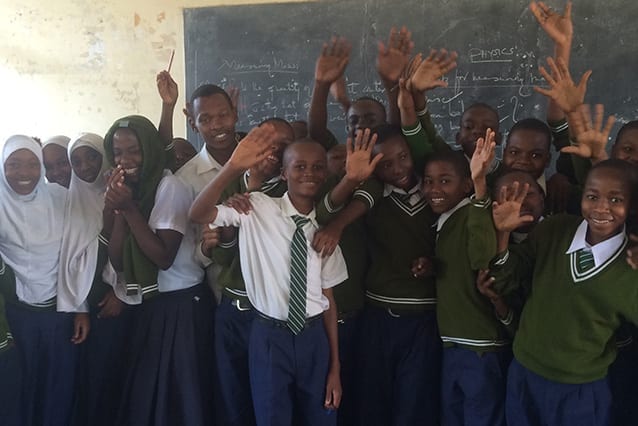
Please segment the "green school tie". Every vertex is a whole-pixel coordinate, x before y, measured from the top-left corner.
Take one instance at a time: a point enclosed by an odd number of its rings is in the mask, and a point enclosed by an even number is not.
[[[291,250],[290,286],[289,309],[287,324],[288,328],[296,335],[304,328],[306,316],[306,299],[307,277],[307,253],[306,238],[302,228],[306,224],[310,221],[309,219],[295,214],[292,218],[296,225],[296,229],[292,237]]]
[[[579,249],[576,253],[576,258],[579,272],[582,273],[586,272],[593,268],[595,265],[594,257],[592,251],[584,249]]]

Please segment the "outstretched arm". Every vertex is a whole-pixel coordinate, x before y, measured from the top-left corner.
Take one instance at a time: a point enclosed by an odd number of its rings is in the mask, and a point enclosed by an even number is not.
[[[344,38],[339,38],[333,37],[329,44],[324,42],[321,53],[317,60],[315,70],[315,81],[308,116],[308,132],[310,137],[324,145],[329,138],[327,127],[327,101],[331,86],[342,77],[349,61],[351,46]]]
[[[391,124],[400,124],[400,116],[397,104],[398,93],[396,89],[401,75],[409,61],[410,54],[415,44],[411,41],[411,32],[404,26],[398,31],[393,27],[390,32],[389,38],[386,45],[381,40],[378,44],[377,67],[377,71],[384,87],[388,102],[388,111],[387,122]]]
[[[494,149],[496,144],[495,141],[495,132],[491,129],[487,129],[485,137],[477,139],[476,147],[470,162],[471,177],[474,185],[475,197],[477,200],[481,200],[487,197],[488,193],[486,177],[495,155]]]
[[[573,26],[571,18],[571,14],[572,2],[568,1],[562,15],[553,10],[542,2],[531,1],[530,9],[542,28],[554,42],[555,50],[554,57],[556,61],[561,60],[567,65],[569,64],[571,47],[573,38]],[[565,112],[554,100],[550,98],[547,115],[548,122],[556,122],[565,119]]]
[[[161,138],[165,145],[169,145],[172,141],[173,137],[173,118],[175,106],[178,98],[178,86],[171,76],[168,71],[161,71],[156,78],[157,86],[160,97],[162,101],[162,108],[160,121],[158,130]]]

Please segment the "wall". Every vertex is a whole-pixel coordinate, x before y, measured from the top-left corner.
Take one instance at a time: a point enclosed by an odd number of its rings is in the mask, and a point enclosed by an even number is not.
[[[81,131],[91,131],[102,135],[117,117],[135,113],[145,115],[155,122],[159,119],[160,103],[155,84],[155,74],[167,66],[172,49],[176,51],[171,71],[181,90],[175,117],[175,135],[185,135],[185,121],[181,111],[184,101],[184,63],[183,8],[237,4],[268,3],[262,0],[242,1],[190,0],[3,0],[0,4],[0,90],[4,101],[0,105],[0,140],[4,141],[10,134],[21,133],[44,138],[57,134],[73,135]]]

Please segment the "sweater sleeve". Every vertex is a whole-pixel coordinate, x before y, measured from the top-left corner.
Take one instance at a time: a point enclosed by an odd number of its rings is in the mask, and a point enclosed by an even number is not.
[[[470,263],[472,270],[486,269],[496,253],[496,234],[494,228],[491,212],[491,199],[487,196],[485,199],[479,200],[472,198],[467,221],[469,239],[468,243]]]
[[[507,251],[496,255],[491,261],[489,267],[491,275],[495,278],[494,287],[496,292],[506,297],[515,292],[521,291],[525,284],[531,282],[534,267],[536,248],[536,233],[541,225],[537,225],[536,229],[530,233],[527,239],[519,244],[510,244]]]
[[[437,132],[433,122],[432,123],[431,116],[429,110],[422,112],[417,112],[418,117],[419,115],[419,120],[431,145],[434,152],[440,152],[449,151],[453,148],[448,144],[445,141]]]

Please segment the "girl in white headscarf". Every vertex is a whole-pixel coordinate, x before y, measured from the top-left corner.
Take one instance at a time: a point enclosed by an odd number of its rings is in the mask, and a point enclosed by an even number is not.
[[[0,188],[0,251],[6,263],[15,271],[15,300],[8,300],[6,306],[7,317],[20,357],[23,376],[21,415],[21,424],[28,425],[45,421],[51,425],[68,425],[73,399],[77,344],[84,340],[88,331],[88,315],[60,313],[55,310],[60,249],[64,225],[64,209],[67,197],[66,189],[56,184],[45,184],[42,152],[38,143],[28,136],[17,135],[9,138],[2,149]]]
[[[71,175],[71,168],[67,154],[67,148],[70,141],[69,137],[61,135],[57,135],[46,140],[42,145],[43,163],[46,173],[47,182],[56,183],[66,188],[70,187],[69,186]]]
[[[117,276],[108,260],[108,240],[112,223],[111,210],[104,211],[105,173],[109,164],[104,156],[103,137],[92,133],[82,133],[69,143],[68,154],[72,170],[66,214],[67,222],[63,237],[60,258],[60,274],[58,282],[58,311],[73,312],[80,310],[90,312],[91,324],[91,333],[81,351],[76,410],[74,418],[78,424],[113,425],[115,421],[114,417],[121,392],[123,377],[119,374],[124,371],[124,356],[129,317],[127,309],[116,295]],[[124,285],[117,294],[125,294]]]

